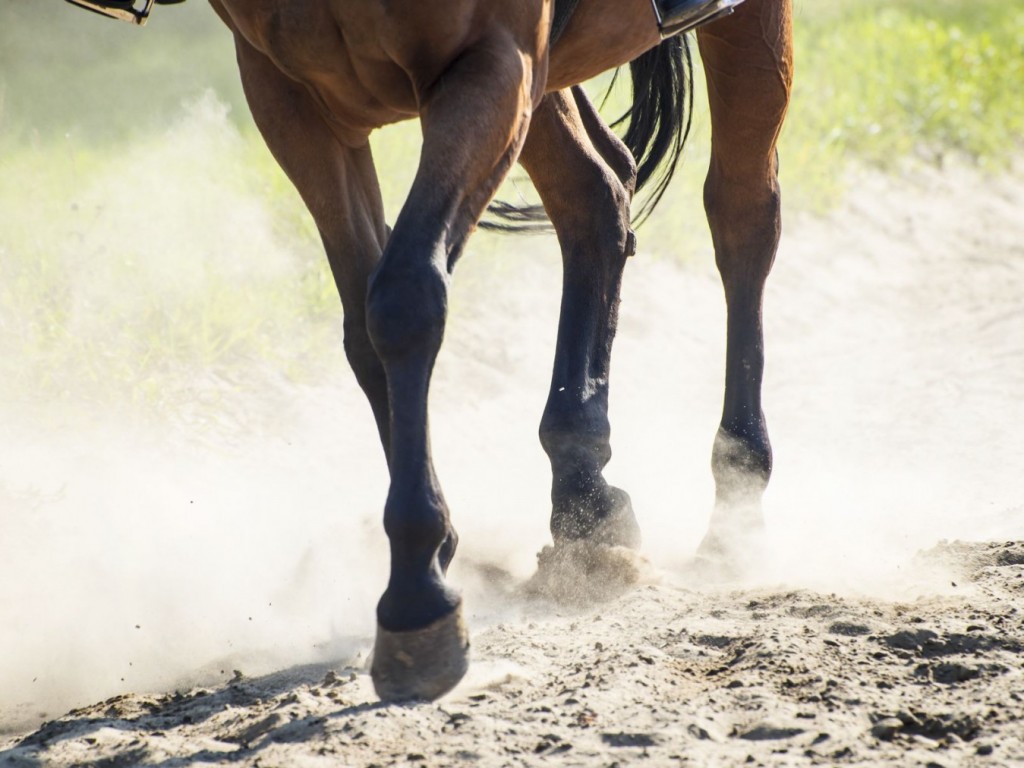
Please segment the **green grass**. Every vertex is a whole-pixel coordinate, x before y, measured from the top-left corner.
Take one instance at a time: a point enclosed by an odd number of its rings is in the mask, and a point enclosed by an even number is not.
[[[173,412],[201,380],[238,381],[237,370],[265,369],[294,382],[313,381],[340,365],[340,311],[312,223],[251,124],[238,83],[229,36],[204,3],[156,9],[151,25],[142,30],[95,17],[56,1],[5,0],[0,15],[0,390],[31,398],[125,400]],[[784,192],[789,209],[824,210],[841,198],[846,169],[854,162],[896,171],[907,163],[937,163],[951,152],[996,172],[1021,151],[1024,113],[1018,106],[1024,75],[1024,8],[1014,2],[933,0],[796,0],[797,66],[793,104],[780,146]],[[699,197],[710,143],[703,87],[698,81],[694,133],[677,181],[639,236],[643,253],[683,259],[710,254]],[[389,216],[396,216],[416,166],[420,135],[414,122],[380,131],[373,143]],[[535,249],[536,244],[480,234],[471,243],[468,259]],[[520,176],[501,193],[513,199],[527,186]],[[625,97],[614,95],[609,117],[621,111]]]
[[[874,0],[853,3],[819,0],[820,6],[798,5],[796,46],[797,74],[793,103],[781,147],[787,182],[804,206],[814,206],[814,200],[834,202],[843,170],[851,160],[893,170],[910,158],[936,163],[952,152],[997,171],[1020,152],[1024,135],[1024,113],[1019,106],[1019,89],[1024,80],[1024,7],[1020,3],[983,1],[968,4],[943,0],[903,0],[899,4]]]
[[[148,26],[141,28],[110,20],[56,0],[5,0],[0,5],[0,136],[9,142],[50,142],[71,135],[96,146],[110,146],[114,141],[134,140],[173,121],[180,114],[182,101],[195,98],[210,87],[232,108],[235,120],[248,124],[248,116],[238,81],[231,36],[204,1],[196,0],[176,8],[156,8]]]
[[[948,0],[797,0],[795,16],[796,71],[792,102],[780,142],[781,177],[787,209],[824,212],[840,200],[845,189],[846,173],[851,164],[869,165],[895,173],[909,163],[940,164],[952,154],[996,173],[1024,149],[1024,111],[1019,106],[1021,85],[1024,81],[1024,4],[987,0],[967,4]],[[641,240],[646,244],[677,243],[675,255],[707,251],[707,241],[692,232],[704,230],[699,221],[699,201],[710,141],[702,78],[698,78],[694,134],[680,175]]]
[[[111,400],[172,414],[200,388],[258,388],[269,380],[307,382],[340,364],[340,323],[337,297],[309,219],[255,134],[242,133],[225,118],[223,106],[210,95],[191,104],[174,122],[117,152],[69,139],[4,155],[0,170],[0,395],[35,400]]]

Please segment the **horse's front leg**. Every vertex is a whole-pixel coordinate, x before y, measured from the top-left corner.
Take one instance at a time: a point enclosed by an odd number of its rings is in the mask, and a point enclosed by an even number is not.
[[[236,47],[243,87],[256,124],[275,158],[296,187],[318,227],[344,311],[344,347],[349,362],[371,406],[386,456],[389,452],[389,413],[384,369],[370,341],[366,325],[366,285],[377,264],[387,238],[384,210],[369,143],[353,149],[340,143],[307,90],[279,70],[268,57],[251,46],[242,35],[236,33]]]
[[[551,461],[553,479],[551,529],[556,544],[575,540],[638,547],[640,534],[627,493],[608,484],[601,473],[611,456],[608,405],[610,361],[624,263],[634,243],[629,225],[629,206],[636,169],[628,150],[602,123],[581,89],[548,94],[533,120],[521,160],[534,182],[557,233],[563,256],[563,292],[552,381],[540,428],[540,440]]]
[[[705,205],[726,298],[728,315],[725,393],[722,420],[714,445],[712,465],[716,486],[716,506],[700,553],[715,557],[740,555],[748,538],[764,528],[760,502],[772,469],[772,454],[761,404],[764,357],[762,306],[765,283],[775,257],[781,233],[780,191],[778,182],[776,142],[788,107],[792,77],[791,0],[747,0],[732,17],[704,26],[697,32],[708,85],[712,126],[712,155],[705,187]]]
[[[447,314],[449,275],[470,231],[519,154],[537,93],[531,62],[538,60],[537,52],[518,49],[507,33],[500,32],[461,52],[423,99],[422,125],[424,138],[420,163],[412,188],[369,285],[367,315],[370,338],[385,368],[390,409],[390,486],[383,519],[391,550],[390,581],[378,605],[378,630],[371,672],[377,692],[385,700],[434,699],[451,689],[465,673],[468,662],[468,639],[461,615],[461,597],[445,582],[445,572],[453,551],[448,509],[432,464],[427,412],[427,399],[433,365],[441,345]]]

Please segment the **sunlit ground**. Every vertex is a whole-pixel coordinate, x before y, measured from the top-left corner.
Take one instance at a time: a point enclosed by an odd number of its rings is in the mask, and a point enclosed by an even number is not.
[[[145,31],[22,0],[0,8],[0,502],[5,528],[0,554],[0,709],[29,719],[124,690],[174,685],[181,679],[358,652],[369,635],[386,563],[379,513],[387,479],[367,408],[343,361],[338,304],[310,221],[250,126],[236,83],[229,40],[204,4],[159,9]],[[1010,168],[1023,135],[1012,83],[1021,82],[1024,16],[1005,4],[904,3],[798,4],[799,87],[781,151],[790,231],[769,291],[766,401],[778,467],[766,504],[780,554],[771,578],[837,588],[872,588],[868,576],[889,573],[906,553],[946,536],[1010,537],[1021,531],[1020,355],[1021,233],[1011,226],[1022,201],[1021,172]],[[558,258],[552,240],[478,237],[456,275],[450,331],[434,385],[432,418],[438,468],[463,537],[463,556],[526,574],[546,536],[548,465],[534,435],[547,387],[558,300]],[[724,313],[698,200],[708,140],[701,93],[687,165],[658,215],[641,233],[641,253],[629,268],[614,369],[612,479],[633,493],[651,557],[671,573],[697,544],[711,502],[709,451],[720,407]],[[386,131],[375,148],[389,207],[396,212],[416,159],[416,127]]]

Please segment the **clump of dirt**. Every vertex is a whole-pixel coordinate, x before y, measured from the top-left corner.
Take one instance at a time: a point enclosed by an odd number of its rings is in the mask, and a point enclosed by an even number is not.
[[[538,567],[536,572],[522,587],[523,593],[528,596],[547,599],[562,605],[587,606],[617,598],[645,580],[649,581],[657,578],[649,560],[637,551],[621,546],[592,545],[585,542],[565,542],[545,547],[538,555]]]

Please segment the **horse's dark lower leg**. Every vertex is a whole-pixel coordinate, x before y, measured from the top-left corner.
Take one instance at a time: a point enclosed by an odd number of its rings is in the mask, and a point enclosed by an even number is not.
[[[465,663],[464,634],[458,621],[424,631],[411,640],[401,636],[404,628],[424,628],[458,607],[458,597],[444,585],[443,572],[454,553],[456,538],[430,465],[425,430],[425,381],[440,339],[437,295],[420,302],[417,292],[446,282],[447,277],[428,269],[425,283],[408,290],[378,281],[375,336],[372,340],[368,321],[367,285],[388,238],[379,191],[368,145],[355,149],[339,144],[304,91],[280,73],[241,37],[237,42],[243,82],[256,120],[273,154],[298,189],[317,223],[345,311],[345,353],[371,405],[392,473],[397,472],[405,481],[391,486],[386,523],[394,555],[390,586],[381,605],[382,625],[393,631],[378,637],[378,658],[385,661],[397,658],[439,659],[444,671],[410,670],[409,674],[431,679],[431,685],[411,691],[411,696],[436,694],[436,678],[457,680]],[[395,385],[389,393],[387,376],[375,344],[390,354]],[[446,644],[456,646],[454,666],[433,651]],[[411,251],[407,240],[398,239],[393,250],[399,253]],[[392,435],[398,434],[405,450],[391,451]],[[389,398],[400,404],[397,419],[392,419]],[[397,309],[380,305],[382,293],[385,302],[397,300]],[[420,467],[410,467],[418,451],[422,461]],[[395,509],[406,510],[404,517],[396,516]],[[412,380],[401,372],[413,369]],[[424,395],[418,398],[416,378]]]
[[[533,179],[558,234],[563,256],[563,292],[552,381],[540,428],[540,440],[551,461],[553,479],[551,530],[555,541],[580,540],[637,547],[640,534],[626,493],[606,483],[602,471],[611,456],[609,423],[607,412],[611,345],[615,329],[622,273],[632,238],[629,226],[629,192],[619,175],[631,178],[629,160],[617,176],[585,131],[580,99],[584,113],[590,106],[585,97],[564,91],[548,95],[533,120],[521,160]]]
[[[762,525],[760,501],[772,470],[772,452],[761,402],[764,361],[763,329],[761,316],[764,284],[778,244],[779,207],[777,194],[772,193],[761,210],[744,209],[741,214],[759,238],[743,247],[716,241],[716,256],[725,289],[728,315],[725,390],[722,420],[712,448],[712,467],[716,488],[716,505],[711,528],[702,546],[705,551],[720,550],[730,545],[723,540],[756,532]],[[709,180],[706,196],[709,220],[718,232],[728,230],[736,220],[716,197],[715,182]]]
[[[792,75],[792,55],[789,0],[747,0],[734,16],[700,29],[698,36],[708,82],[712,122],[712,158],[705,188],[705,204],[728,309],[725,398],[721,423],[713,448],[712,465],[716,486],[716,508],[701,550],[709,555],[739,549],[740,540],[763,526],[760,502],[772,470],[772,454],[761,401],[764,360],[762,307],[765,283],[777,251],[781,230],[781,215],[775,144],[786,112]]]
[[[432,466],[427,423],[427,394],[434,361],[441,344],[447,307],[446,254],[431,253],[432,245],[417,243],[402,226],[393,235],[370,285],[368,311],[370,337],[386,369],[390,404],[390,470],[392,478],[383,521],[392,547],[391,582],[378,607],[378,620],[391,632],[420,628],[453,610],[459,600],[444,584],[437,553],[450,528],[448,510]],[[409,201],[419,201],[414,194]]]
[[[505,40],[497,37],[462,53],[439,81],[436,91],[426,97],[422,117],[424,140],[419,168],[411,190],[368,288],[367,315],[369,336],[386,372],[390,415],[390,486],[383,517],[391,551],[390,578],[377,607],[378,627],[372,674],[377,693],[386,700],[433,699],[455,686],[468,665],[468,639],[461,619],[461,597],[446,584],[444,572],[455,543],[449,512],[432,464],[427,405],[432,369],[443,338],[447,312],[449,275],[464,241],[519,152],[532,106],[533,76],[523,63],[529,59]]]

